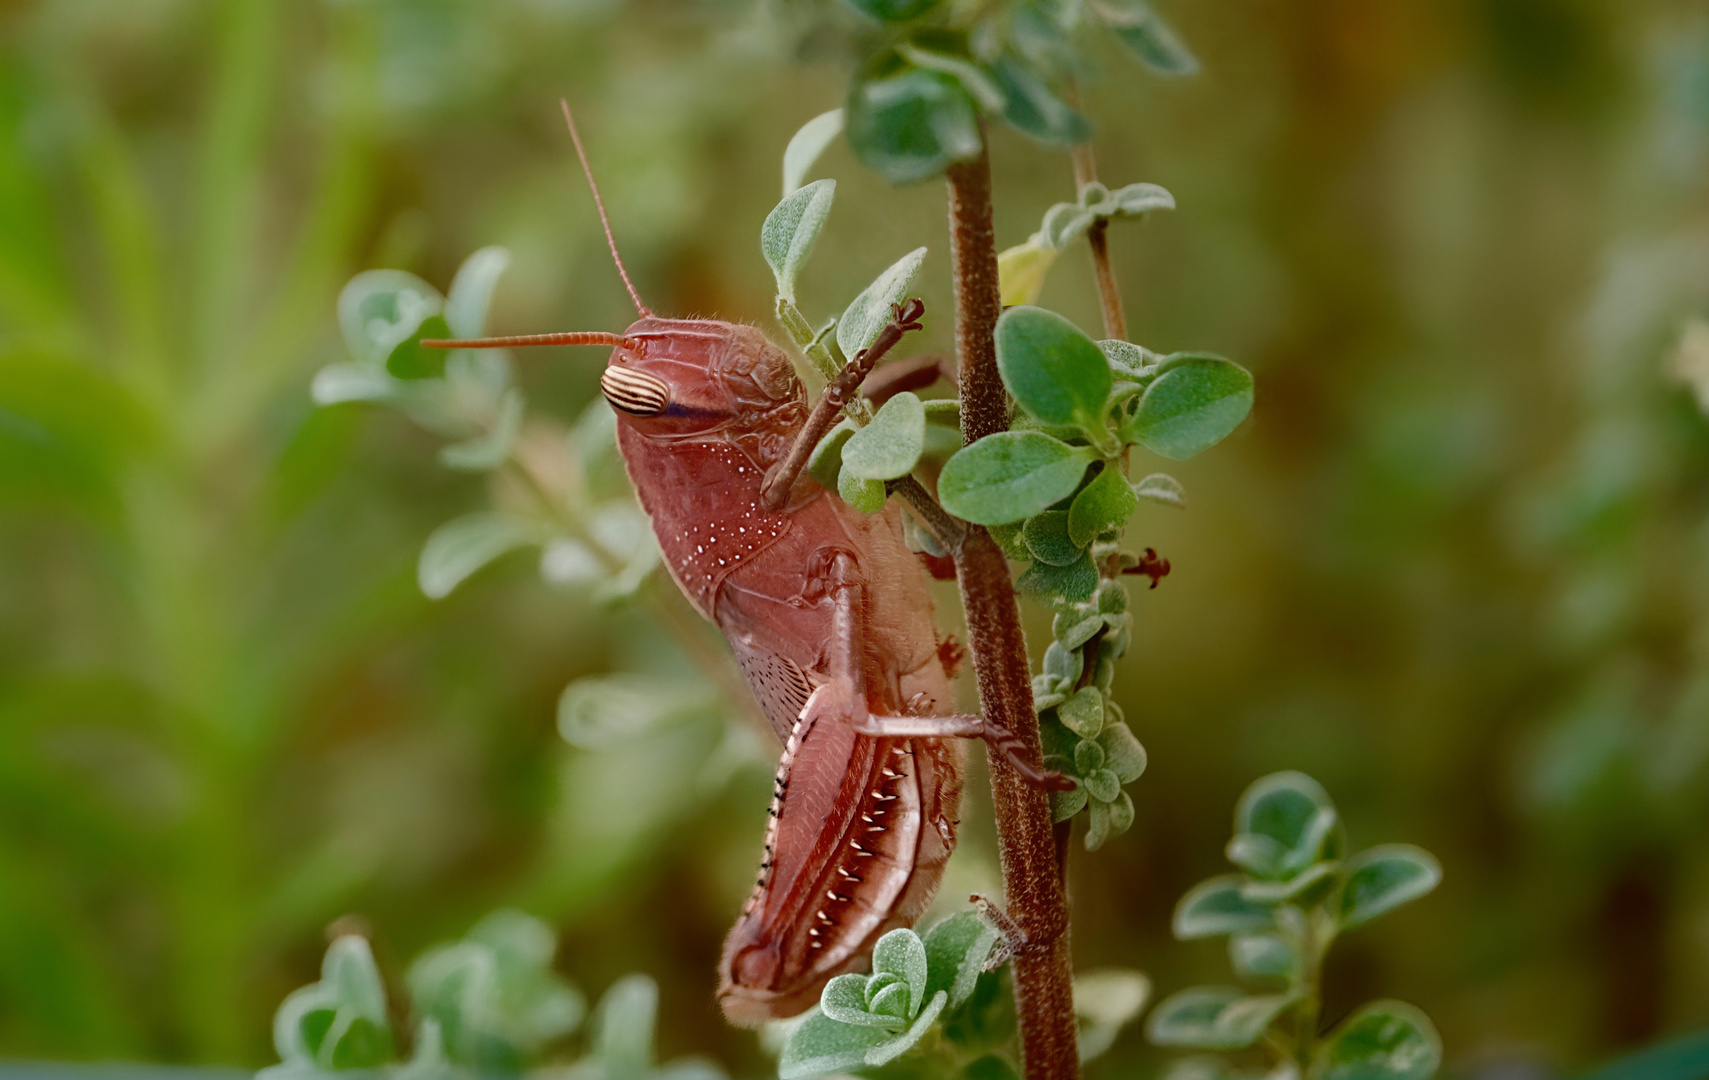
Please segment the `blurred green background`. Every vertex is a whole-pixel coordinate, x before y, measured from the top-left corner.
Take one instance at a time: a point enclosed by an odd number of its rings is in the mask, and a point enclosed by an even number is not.
[[[387,974],[496,906],[518,904],[562,928],[560,968],[594,993],[630,970],[661,982],[661,1056],[708,1051],[742,1075],[766,1067],[750,1036],[724,1027],[711,997],[716,953],[757,862],[772,751],[717,710],[606,749],[572,749],[554,728],[555,697],[573,677],[610,670],[679,672],[684,662],[649,614],[543,586],[528,558],[512,555],[437,603],[417,591],[414,559],[436,524],[488,504],[483,480],[437,467],[436,441],[391,411],[310,404],[314,370],[343,357],[332,304],[357,269],[401,266],[443,286],[466,253],[496,242],[516,255],[495,302],[495,330],[619,329],[631,319],[555,108],[575,104],[631,267],[657,310],[769,323],[772,296],[756,233],[778,193],[778,155],[799,123],[840,102],[850,57],[820,26],[827,0],[42,0],[0,10],[0,1057],[266,1064],[273,1006],[316,973],[329,922],[367,929]],[[1170,557],[1175,573],[1136,601],[1137,631],[1117,692],[1150,757],[1134,830],[1073,864],[1075,944],[1083,966],[1136,966],[1163,991],[1227,977],[1219,946],[1169,938],[1169,910],[1187,886],[1220,870],[1233,799],[1258,774],[1303,768],[1335,794],[1357,846],[1405,839],[1435,851],[1447,873],[1437,894],[1341,945],[1326,976],[1328,1018],[1375,994],[1416,1001],[1437,1020],[1457,1072],[1572,1071],[1709,1018],[1709,430],[1690,385],[1709,348],[1677,348],[1689,320],[1709,316],[1709,18],[1698,4],[1657,0],[1221,0],[1168,6],[1205,70],[1167,83],[1102,50],[1088,97],[1105,181],[1163,183],[1181,209],[1112,234],[1135,340],[1155,349],[1209,348],[1252,367],[1260,387],[1254,416],[1223,448],[1179,468],[1191,510],[1143,509],[1129,537]],[[942,186],[890,189],[836,146],[819,165],[841,196],[802,296],[827,313],[917,242],[927,243],[928,348],[950,347]],[[1020,243],[1073,184],[1067,157],[996,131],[998,245]],[[591,352],[522,359],[534,408],[568,425],[597,391]],[[978,795],[944,895],[996,889],[991,838]],[[1064,258],[1041,301],[1096,328],[1090,264]],[[1149,1077],[1162,1058],[1131,1029],[1097,1071]]]

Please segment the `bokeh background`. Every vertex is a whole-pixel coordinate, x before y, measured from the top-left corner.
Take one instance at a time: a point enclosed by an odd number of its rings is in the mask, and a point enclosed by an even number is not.
[[[496,906],[518,904],[562,929],[561,970],[595,993],[629,970],[661,982],[661,1053],[709,1052],[741,1075],[766,1067],[750,1035],[725,1029],[710,998],[718,944],[752,877],[768,789],[767,748],[719,710],[602,749],[571,748],[555,729],[556,696],[575,677],[607,671],[679,673],[689,666],[646,605],[612,608],[542,584],[530,557],[509,556],[436,603],[417,590],[414,560],[435,525],[488,503],[483,480],[437,466],[438,440],[385,409],[311,404],[312,373],[344,356],[332,309],[342,282],[366,266],[404,267],[443,287],[465,254],[496,242],[516,256],[494,303],[497,330],[620,329],[630,317],[555,109],[560,95],[575,103],[631,266],[655,309],[768,322],[772,299],[756,231],[778,194],[778,156],[797,125],[840,102],[850,58],[818,26],[825,0],[45,0],[0,7],[0,1057],[266,1064],[272,1007],[315,974],[329,923],[367,928],[388,974]],[[1227,977],[1220,946],[1171,940],[1168,913],[1186,887],[1220,870],[1233,800],[1251,779],[1281,767],[1310,771],[1336,796],[1357,845],[1405,839],[1435,851],[1447,871],[1438,893],[1340,944],[1326,976],[1329,1017],[1377,994],[1415,1001],[1436,1018],[1456,1072],[1568,1073],[1709,1019],[1709,430],[1693,388],[1709,366],[1687,329],[1709,313],[1709,13],[1669,0],[1223,0],[1167,7],[1204,66],[1193,79],[1159,81],[1100,43],[1087,96],[1105,180],[1165,184],[1180,209],[1112,234],[1135,339],[1156,350],[1212,349],[1250,366],[1260,387],[1254,416],[1227,444],[1179,468],[1192,508],[1142,510],[1129,536],[1171,558],[1174,574],[1138,599],[1136,642],[1117,683],[1125,713],[1151,754],[1132,831],[1072,865],[1076,949],[1084,965],[1145,969],[1162,992]],[[837,146],[818,166],[841,186],[802,296],[820,318],[917,242],[933,247],[923,279],[930,349],[950,347],[942,186],[890,189]],[[994,135],[999,245],[1020,243],[1073,187],[1068,159],[1004,129]],[[533,408],[567,426],[597,393],[590,354],[558,352],[522,361]],[[994,885],[992,841],[977,797],[946,895]],[[1072,251],[1041,300],[1095,329],[1090,267]],[[1096,1072],[1149,1077],[1162,1058],[1130,1030]]]

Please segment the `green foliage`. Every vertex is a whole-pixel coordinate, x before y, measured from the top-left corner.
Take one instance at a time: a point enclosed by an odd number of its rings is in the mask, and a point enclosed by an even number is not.
[[[959,451],[946,464],[939,480],[939,496],[946,510],[975,524],[998,524],[1021,521],[1072,495],[1095,454],[1088,448],[1078,448],[1038,431],[1016,431],[993,434]]]
[[[843,131],[843,111],[839,108],[823,113],[804,124],[789,141],[783,157],[783,194],[786,198],[800,188],[807,174],[824,150]]]
[[[855,432],[841,447],[842,472],[870,482],[900,478],[913,471],[925,447],[926,417],[923,404],[914,393],[904,391],[893,396],[877,411],[871,423]]]
[[[921,246],[899,259],[881,274],[849,304],[837,322],[836,340],[844,356],[852,359],[869,346],[893,317],[893,307],[904,299],[925,257],[927,249]]]
[[[1155,380],[1147,387],[1132,416],[1123,423],[1120,432],[1124,441],[1136,443],[1162,456],[1177,460],[1189,458],[1221,441],[1243,421],[1253,406],[1253,381],[1248,371],[1216,356],[1178,355],[1165,359]]]
[[[1282,772],[1256,780],[1239,799],[1227,856],[1246,872],[1212,878],[1191,889],[1176,906],[1173,931],[1182,940],[1228,935],[1231,966],[1244,980],[1281,986],[1280,991],[1253,994],[1236,987],[1195,987],[1169,996],[1148,1017],[1146,1035],[1157,1045],[1229,1052],[1264,1044],[1282,1069],[1317,1080],[1427,1080],[1440,1064],[1441,1043],[1426,1015],[1412,1006],[1392,1001],[1369,1002],[1327,1033],[1319,1033],[1319,979],[1324,956],[1338,934],[1429,892],[1440,881],[1440,867],[1426,851],[1409,845],[1383,845],[1344,859],[1344,830],[1334,806],[1321,785],[1299,772]],[[1218,1075],[1234,1075],[1219,1062],[1187,1058],[1170,1075],[1207,1070]]]
[[[293,992],[280,1006],[274,1021],[274,1044],[283,1064],[263,1075],[282,1078],[287,1075],[369,1069],[391,1060],[394,1051],[384,988],[367,942],[352,934],[335,939],[324,957],[321,981]]]
[[[407,1062],[397,1062],[387,1015],[385,990],[366,941],[350,934],[336,940],[326,954],[321,981],[292,993],[275,1014],[275,1041],[283,1063],[261,1070],[260,1080],[310,1080],[345,1073],[396,1080],[492,1080],[520,1075],[541,1063],[546,1050],[577,1030],[587,1009],[581,992],[551,969],[557,938],[548,925],[517,910],[500,910],[482,919],[463,940],[430,948],[410,965],[406,982],[416,1027],[413,1054]],[[611,986],[592,1013],[584,1055],[569,1068],[581,1080],[723,1080],[725,1073],[710,1062],[690,1057],[657,1067],[653,1049],[658,990],[646,975],[628,975]]]
[[[1003,382],[1019,406],[1039,422],[1050,425],[1076,427],[1089,438],[1097,438],[1104,430],[1103,416],[1113,383],[1109,365],[1094,342],[1061,316],[1040,308],[1024,306],[1008,309],[999,320],[996,329],[996,353]]]
[[[983,145],[975,102],[965,88],[951,75],[911,65],[895,53],[874,58],[855,76],[844,110],[849,144],[861,162],[895,184],[916,182],[938,175],[956,161],[977,155]]]
[[[820,180],[790,192],[766,218],[761,230],[761,249],[774,275],[779,296],[795,302],[795,280],[810,253],[829,214],[835,195],[835,180]]]

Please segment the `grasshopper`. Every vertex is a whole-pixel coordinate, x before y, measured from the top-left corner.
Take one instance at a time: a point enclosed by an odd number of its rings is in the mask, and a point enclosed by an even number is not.
[[[955,645],[938,637],[925,572],[904,542],[898,504],[868,517],[821,489],[804,469],[809,455],[877,360],[919,324],[925,306],[917,298],[896,306],[892,321],[811,407],[789,357],[753,326],[713,320],[658,318],[643,303],[624,266],[568,105],[563,111],[613,258],[640,318],[621,333],[580,332],[421,342],[441,349],[596,344],[612,349],[600,386],[618,419],[618,445],[673,579],[693,606],[723,632],[760,707],[783,744],[758,880],[723,948],[718,996],[728,1020],[744,1027],[798,1014],[814,1004],[831,976],[865,967],[876,939],[894,927],[911,925],[931,900],[956,841],[963,758],[959,738],[984,738],[1033,781],[1062,787],[1063,779],[1030,763],[1019,740],[979,718],[954,713],[950,679]]]

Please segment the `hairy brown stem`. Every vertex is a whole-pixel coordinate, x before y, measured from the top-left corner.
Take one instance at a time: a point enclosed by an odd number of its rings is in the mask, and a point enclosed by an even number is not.
[[[1072,1080],[1079,1076],[1068,927],[1068,908],[1047,795],[1042,788],[1025,782],[999,755],[991,755],[990,772],[1007,910],[1021,932],[1012,963],[1022,1056],[1027,1080]],[[984,153],[947,170],[963,437],[967,443],[1008,428],[1008,401],[996,367],[994,329],[1001,312],[988,157]],[[1038,722],[1032,701],[1029,664],[1018,605],[1005,556],[983,527],[971,527],[954,553],[982,712],[987,720],[1011,731],[1042,761]]]

